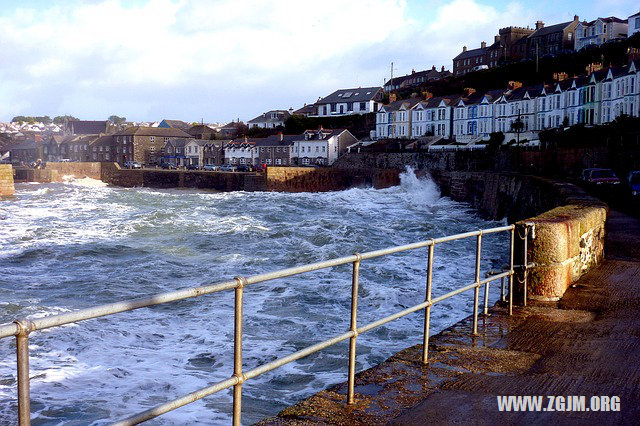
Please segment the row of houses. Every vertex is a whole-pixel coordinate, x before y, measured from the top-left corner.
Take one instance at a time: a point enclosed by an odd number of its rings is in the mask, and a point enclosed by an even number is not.
[[[231,141],[224,146],[225,164],[258,166],[263,165],[287,166],[296,165],[332,165],[349,146],[356,144],[358,140],[347,129],[334,129],[330,130],[321,128],[314,130],[308,130],[298,135],[284,135],[280,133],[264,138],[243,138]]]
[[[466,143],[472,143],[488,139],[491,132],[510,132],[516,128],[520,132],[538,132],[545,129],[582,123],[592,125],[609,123],[621,115],[640,116],[640,61],[633,61],[628,66],[603,69],[584,76],[564,79],[552,83],[525,87],[515,81],[505,90],[493,90],[483,93],[476,93],[471,89],[465,94],[422,99],[410,99],[393,102],[380,108],[376,118],[376,138],[411,139],[431,135]]]
[[[461,53],[453,59],[453,75],[458,76],[477,70],[496,67],[502,63],[551,56],[564,52],[575,51],[594,45],[601,45],[605,43],[630,37],[636,33],[640,32],[640,12],[625,19],[614,17],[600,18],[590,21],[580,21],[577,15],[570,21],[547,26],[541,21],[537,21],[534,28],[512,26],[499,29],[498,33],[491,44],[482,41],[479,48],[469,50],[465,45]]]
[[[321,128],[317,130],[308,130],[299,135],[283,135],[282,132],[265,138],[242,138],[231,140],[215,140],[203,139],[176,128],[168,127],[152,127],[134,126],[109,135],[105,134],[56,135],[45,141],[27,141],[10,148],[10,162],[30,164],[38,159],[46,162],[55,161],[79,161],[116,162],[122,165],[134,161],[143,164],[161,164],[166,163],[176,166],[198,166],[227,164],[256,166],[267,165],[330,165],[350,146],[359,141],[346,129],[328,130]]]

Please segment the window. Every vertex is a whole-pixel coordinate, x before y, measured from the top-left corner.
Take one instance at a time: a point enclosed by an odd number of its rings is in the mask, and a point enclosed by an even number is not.
[[[281,158],[277,158],[275,161],[276,166],[277,165],[281,165],[282,164],[282,160]]]
[[[150,136],[149,140],[151,141],[149,142],[153,142],[151,143],[155,142],[155,138],[154,136]]]
[[[360,102],[360,111],[362,111],[366,110],[366,102]]]
[[[267,158],[266,160],[266,164],[269,165],[273,164],[272,163],[272,162],[271,158]]]

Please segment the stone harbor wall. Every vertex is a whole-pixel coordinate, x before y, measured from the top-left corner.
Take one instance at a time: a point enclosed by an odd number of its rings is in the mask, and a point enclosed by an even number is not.
[[[13,170],[11,165],[2,164],[0,167],[0,197],[5,196],[14,196],[14,185]]]

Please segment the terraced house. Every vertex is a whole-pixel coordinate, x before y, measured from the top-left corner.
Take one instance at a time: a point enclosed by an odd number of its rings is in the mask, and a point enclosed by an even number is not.
[[[164,149],[165,145],[173,140],[180,139],[193,139],[193,136],[177,128],[170,128],[134,126],[117,132],[113,135],[115,143],[117,162],[122,164],[127,161],[135,161],[144,164],[160,164],[164,153]]]
[[[470,89],[467,95],[435,98],[416,102],[416,99],[397,101],[382,107],[376,118],[376,132],[378,138],[414,138],[426,135],[441,136],[465,143],[476,143],[488,139],[491,132],[514,133],[514,122],[523,122],[519,132],[531,133],[547,129],[576,124],[596,125],[611,122],[621,115],[640,116],[640,61],[635,61],[624,67],[608,68],[575,78],[560,78],[553,83],[524,87],[513,81],[506,90],[495,90],[484,93],[472,93]],[[408,133],[407,126],[411,129]]]

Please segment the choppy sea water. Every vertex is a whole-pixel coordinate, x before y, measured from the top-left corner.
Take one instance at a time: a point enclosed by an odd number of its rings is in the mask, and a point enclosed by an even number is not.
[[[114,188],[89,179],[50,184],[16,184],[16,199],[0,202],[0,324],[22,317],[40,317],[142,296],[221,281],[240,275],[252,275],[346,255],[499,225],[482,219],[469,206],[440,196],[437,186],[427,178],[419,179],[409,170],[398,187],[381,190],[362,188],[330,193],[211,193],[182,190]],[[106,424],[229,377],[233,370],[233,290],[170,304],[128,312],[30,335],[32,416],[34,424]],[[251,369],[343,332],[349,328],[351,268],[347,265],[246,287],[244,301],[244,370]],[[346,381],[348,342],[344,342],[252,380],[243,385],[243,423],[252,423],[332,384]],[[424,300],[427,248],[362,262],[358,322],[363,325]],[[358,337],[357,371],[377,364],[402,349],[420,342],[423,316],[417,312]],[[434,297],[474,281],[475,239],[436,246],[434,269]],[[227,390],[162,416],[151,424],[228,424],[231,413],[231,390]],[[15,342],[12,338],[0,340],[0,424],[12,424],[16,418]],[[471,291],[436,305],[432,312],[432,334],[472,313]],[[502,267],[508,260],[508,238],[487,235],[483,240],[482,272]],[[492,288],[492,301],[496,300],[499,289]]]

